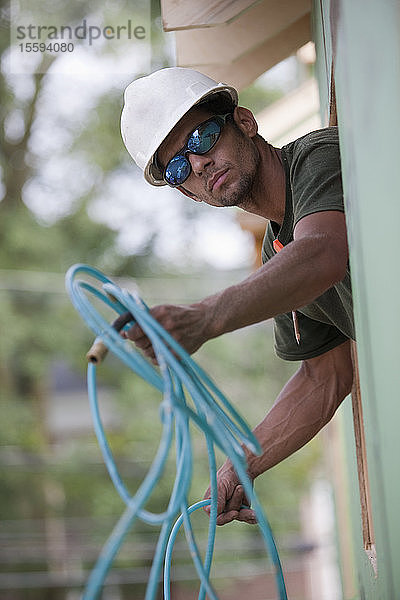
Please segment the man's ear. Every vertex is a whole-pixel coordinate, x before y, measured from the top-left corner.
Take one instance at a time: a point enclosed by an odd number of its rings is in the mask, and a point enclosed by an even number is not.
[[[252,112],[248,109],[244,107],[237,106],[234,111],[233,116],[235,122],[238,127],[251,138],[256,136],[258,132],[258,125],[256,120]]]
[[[182,186],[178,186],[177,189],[186,196],[196,201],[200,202],[201,200],[194,194]]]

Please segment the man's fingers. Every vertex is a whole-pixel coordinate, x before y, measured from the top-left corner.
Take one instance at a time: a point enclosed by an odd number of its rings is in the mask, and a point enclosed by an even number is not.
[[[221,512],[217,517],[216,523],[219,527],[235,520],[242,522],[245,522],[249,524],[257,524],[257,519],[255,513],[252,509],[248,508],[243,508],[239,510],[232,510]],[[209,514],[210,507],[204,507],[204,510]]]
[[[219,491],[217,499],[217,515],[222,514],[225,512],[227,504],[226,501],[226,496]],[[211,497],[211,492],[209,487],[208,489],[204,495],[203,499],[210,499]],[[209,516],[211,511],[211,507],[212,506],[208,505],[202,508]]]
[[[216,525],[220,526],[224,525],[238,518],[239,511],[234,510],[230,510],[232,511],[223,512],[217,516]]]
[[[222,524],[229,522],[233,519],[251,524],[255,524],[257,521],[254,511],[250,507],[249,503],[244,493],[244,489],[242,485],[237,485],[230,499],[227,503],[223,515],[228,515],[227,518],[219,514],[220,523],[217,520],[217,524]]]
[[[211,494],[210,490],[210,486],[206,491],[203,497],[203,500],[210,499]],[[210,513],[210,505],[207,505],[203,507],[203,509],[208,515],[209,517]]]
[[[135,343],[135,344],[154,364],[158,364],[156,358],[152,344],[150,340],[140,327],[136,324],[128,330],[121,333],[122,337],[131,341]]]
[[[141,327],[137,324],[135,324],[127,330],[128,331],[123,332],[125,337],[130,340],[135,342],[135,343],[143,338],[147,338],[143,331]]]
[[[249,508],[245,508],[238,511],[234,510],[227,511],[222,513],[218,515],[216,522],[217,526],[222,526],[235,520],[247,523],[252,525],[257,523],[257,519],[253,510]]]
[[[237,485],[234,490],[232,495],[230,499],[226,502],[225,511],[236,510],[234,511],[239,511],[243,503],[244,497],[244,493],[243,486],[241,485]]]
[[[257,519],[254,511],[250,508],[242,508],[239,512],[237,517],[236,518],[238,521],[245,522],[249,524],[255,524],[257,523]]]

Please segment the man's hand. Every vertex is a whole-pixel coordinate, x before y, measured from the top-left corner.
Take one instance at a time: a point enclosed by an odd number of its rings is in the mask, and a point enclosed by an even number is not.
[[[188,305],[161,305],[154,307],[150,310],[151,315],[173,336],[175,340],[181,344],[185,350],[191,354],[195,352],[210,337],[207,333],[207,312],[202,303]],[[124,333],[124,337],[132,341],[151,359],[155,362],[155,355],[150,341],[139,325],[136,324]]]
[[[217,525],[224,525],[234,520],[255,524],[257,521],[254,511],[251,509],[243,488],[230,462],[231,461],[227,461],[219,470],[217,474],[217,488],[218,492],[217,505]],[[204,499],[210,498],[210,486],[204,495]],[[210,515],[210,506],[205,506],[204,510]]]

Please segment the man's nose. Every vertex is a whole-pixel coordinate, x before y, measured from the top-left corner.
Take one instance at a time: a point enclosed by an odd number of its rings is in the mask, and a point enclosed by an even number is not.
[[[188,158],[192,168],[192,171],[197,175],[201,175],[207,168],[207,167],[211,166],[213,162],[212,158],[209,153],[204,154],[200,155],[189,153]]]

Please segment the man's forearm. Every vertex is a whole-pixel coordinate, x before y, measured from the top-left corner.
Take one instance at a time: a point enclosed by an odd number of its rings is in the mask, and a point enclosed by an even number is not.
[[[313,438],[331,418],[342,401],[351,392],[352,372],[352,367],[349,341],[322,356],[303,363],[298,372],[290,379],[281,392],[274,405],[261,423],[255,428],[254,432],[262,447],[262,456],[255,456],[247,450],[248,468],[249,474],[253,479],[291,455]]]
[[[223,334],[295,309],[308,304],[342,278],[344,274],[338,269],[330,252],[329,245],[323,237],[297,240],[288,245],[276,256],[239,284],[230,287],[200,302],[207,320],[208,338],[216,337]]]
[[[262,422],[255,428],[254,432],[262,447],[262,456],[255,456],[245,447],[249,477],[253,479],[286,458],[305,444],[328,422],[341,402],[351,391],[353,372],[349,340],[318,357],[303,362],[299,370],[285,386],[273,407]],[[247,503],[243,488],[231,462],[228,458],[217,473],[218,489],[218,512],[217,525],[223,525],[235,519],[252,523],[256,522],[254,512],[249,507],[243,508]],[[210,488],[204,497],[210,497]]]

